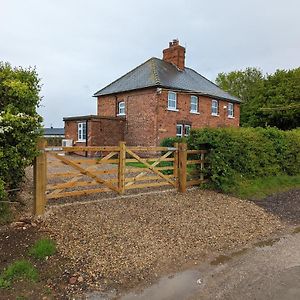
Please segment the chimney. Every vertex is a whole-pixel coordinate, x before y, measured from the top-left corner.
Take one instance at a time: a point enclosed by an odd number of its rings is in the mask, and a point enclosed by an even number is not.
[[[179,45],[179,41],[178,39],[174,39],[173,41],[169,43],[169,48],[164,49],[163,52],[163,60],[167,62],[171,63],[177,66],[178,69],[183,70],[184,70],[185,64],[185,48]]]

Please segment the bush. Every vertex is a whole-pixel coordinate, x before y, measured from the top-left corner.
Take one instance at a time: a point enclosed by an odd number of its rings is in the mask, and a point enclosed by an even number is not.
[[[52,240],[48,239],[41,239],[38,241],[30,248],[29,253],[32,256],[38,259],[43,259],[54,254],[56,251],[56,246],[54,242]]]
[[[300,130],[287,131],[283,131],[273,128],[204,128],[206,129],[193,130],[188,140],[189,149],[202,149],[204,144],[208,144],[210,149],[208,156],[207,173],[211,180],[213,187],[223,191],[228,192],[234,183],[243,178],[249,179],[254,178],[281,175],[297,175],[300,171]]]
[[[7,63],[0,63],[0,199],[6,196],[4,189],[10,189],[17,188],[22,181],[25,172],[25,168],[30,165],[37,154],[36,145],[37,140],[41,133],[41,124],[42,118],[37,114],[36,110],[40,102],[39,92],[40,88],[39,80],[34,69],[13,68]]]
[[[164,139],[163,139],[160,144],[161,147],[174,147],[175,142],[176,143],[179,143],[186,142],[186,138],[174,137],[169,137]]]

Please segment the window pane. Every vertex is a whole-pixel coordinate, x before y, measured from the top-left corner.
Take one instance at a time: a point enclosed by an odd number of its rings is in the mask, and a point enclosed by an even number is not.
[[[191,111],[194,112],[198,112],[198,97],[195,96],[191,96]]]
[[[176,136],[182,137],[183,125],[181,124],[177,124],[176,129]]]
[[[218,101],[216,100],[212,100],[212,114],[217,115],[218,113]]]
[[[172,109],[176,109],[177,107],[177,98],[176,93],[172,92],[168,92],[168,108]]]
[[[121,115],[125,115],[125,102],[123,101],[121,102],[119,102],[119,109],[118,114]]]
[[[190,125],[185,125],[185,136],[189,136],[190,135],[190,131],[191,127]]]

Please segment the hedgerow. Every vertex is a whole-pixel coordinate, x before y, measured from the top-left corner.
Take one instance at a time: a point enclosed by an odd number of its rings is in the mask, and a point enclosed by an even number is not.
[[[273,128],[206,128],[193,131],[188,139],[189,149],[202,149],[204,145],[208,145],[209,153],[207,156],[207,174],[210,179],[213,186],[220,190],[227,191],[240,179],[249,179],[280,175],[296,175],[300,173],[300,129],[296,129],[291,131],[283,131]]]

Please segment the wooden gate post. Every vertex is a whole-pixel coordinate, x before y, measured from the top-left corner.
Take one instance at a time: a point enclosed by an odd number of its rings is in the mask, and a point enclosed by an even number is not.
[[[46,199],[46,187],[47,181],[46,177],[47,171],[47,159],[45,151],[46,142],[47,141],[43,139],[39,139],[37,144],[37,148],[40,152],[40,154],[35,158],[34,165],[34,215],[38,216],[39,215],[43,215],[45,211]]]
[[[179,143],[178,156],[178,165],[179,169],[178,170],[178,191],[183,193],[186,192],[187,182],[187,144],[185,143]]]
[[[178,183],[179,179],[178,168],[179,156],[178,145],[179,145],[178,143],[174,143],[174,148],[176,148],[176,150],[174,152],[174,172],[173,172],[175,180],[176,187],[178,188]]]
[[[119,142],[120,151],[119,154],[118,174],[118,184],[119,194],[124,194],[125,190],[125,177],[126,159],[126,143],[122,141],[123,142]]]

